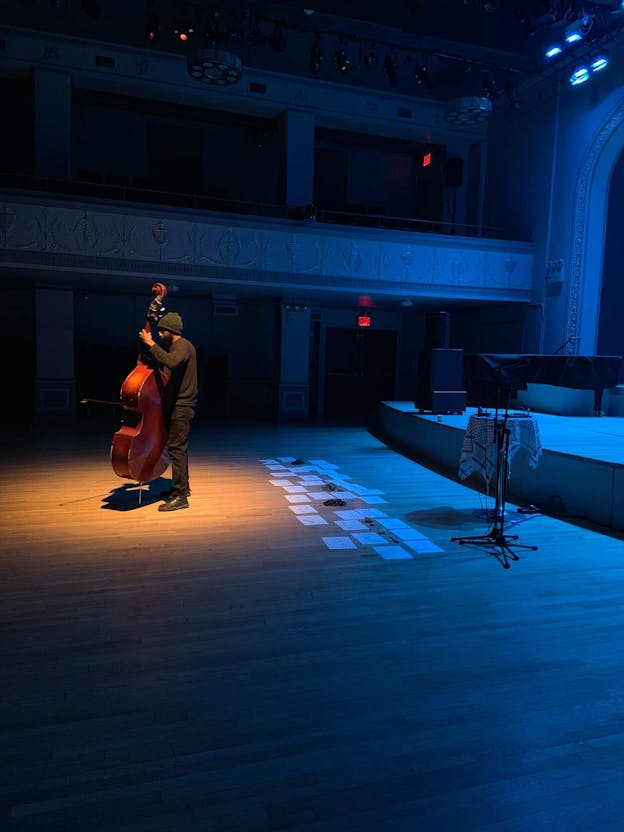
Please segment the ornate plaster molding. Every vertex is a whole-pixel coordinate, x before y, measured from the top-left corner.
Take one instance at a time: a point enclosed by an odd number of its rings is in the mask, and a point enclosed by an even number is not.
[[[127,206],[79,203],[50,199],[0,202],[0,262],[30,264],[45,272],[46,267],[130,273],[144,271],[146,265],[154,271],[209,283],[241,281],[277,286],[288,283],[325,291],[332,288],[362,287],[386,294],[527,301],[531,299],[533,259],[532,245],[495,240],[361,229],[346,230],[339,226],[240,220],[197,213],[134,212]]]
[[[624,98],[599,129],[578,175],[574,213],[574,221],[567,301],[565,338],[568,342],[567,352],[573,353],[575,340],[579,335],[580,307],[585,257],[590,226],[588,214],[588,204],[596,166],[606,143],[624,121]]]

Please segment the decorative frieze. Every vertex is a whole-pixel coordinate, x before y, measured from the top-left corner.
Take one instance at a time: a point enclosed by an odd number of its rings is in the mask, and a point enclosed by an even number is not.
[[[295,281],[311,289],[362,286],[384,292],[427,296],[531,300],[533,256],[530,244],[463,237],[334,226],[232,218],[193,212],[170,215],[133,212],[126,207],[80,204],[61,199],[37,203],[16,200],[0,202],[0,259],[9,264],[13,255],[23,266],[31,252],[33,264],[45,272],[46,257],[62,259],[63,264],[74,263],[76,269],[94,268],[116,272],[144,271],[144,264],[153,264],[153,269],[214,283],[216,275],[221,283],[234,279],[274,285]]]

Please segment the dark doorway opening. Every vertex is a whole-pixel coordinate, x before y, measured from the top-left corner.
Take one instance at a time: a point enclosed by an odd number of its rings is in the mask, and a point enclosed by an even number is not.
[[[367,330],[335,328],[327,328],[326,335],[324,415],[331,418],[347,418],[365,421],[371,411],[379,401],[393,398],[395,390],[396,344],[396,332],[389,330]]]

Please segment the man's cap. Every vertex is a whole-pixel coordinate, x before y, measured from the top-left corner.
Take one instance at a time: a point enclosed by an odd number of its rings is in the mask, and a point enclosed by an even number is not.
[[[166,330],[174,334],[182,335],[183,329],[183,322],[181,316],[175,312],[171,312],[164,315],[158,322],[157,328],[160,330]]]

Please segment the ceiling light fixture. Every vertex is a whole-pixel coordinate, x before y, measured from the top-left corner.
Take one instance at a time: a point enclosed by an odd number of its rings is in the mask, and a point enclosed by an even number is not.
[[[548,48],[545,52],[545,56],[548,60],[562,53],[562,48],[560,45],[554,44]]]
[[[483,86],[483,91],[486,97],[493,101],[499,95],[499,91],[494,80],[490,79],[485,79]]]
[[[590,63],[590,67],[593,72],[597,72],[601,71],[607,67],[609,62],[607,55],[603,54],[599,54],[592,58]]]
[[[421,64],[416,64],[414,68],[414,75],[417,81],[418,85],[422,85],[428,89],[433,89],[433,81],[428,69],[425,65]]]
[[[593,19],[590,15],[584,15],[574,21],[566,27],[564,35],[566,43],[571,45],[580,41],[587,35],[592,27]]]
[[[240,59],[231,53],[210,48],[199,50],[189,55],[187,61],[188,72],[193,78],[209,85],[222,86],[227,86],[235,84],[239,81],[242,75],[242,67]]]
[[[393,58],[389,55],[387,55],[384,60],[383,67],[384,73],[389,82],[395,85],[399,85],[399,79],[396,64]]]
[[[309,65],[312,72],[319,72],[323,61],[323,54],[318,37],[316,38],[310,46],[309,55]]]
[[[180,41],[185,42],[189,40],[192,35],[194,30],[192,26],[183,25],[174,29],[174,33]]]
[[[161,27],[160,24],[160,18],[156,13],[152,12],[147,15],[145,29],[147,39],[152,42],[156,40],[157,34]]]
[[[345,75],[349,72],[350,61],[345,52],[343,48],[340,45],[335,52],[335,58],[336,64],[341,74]]]
[[[366,52],[364,59],[365,65],[368,70],[373,70],[377,69],[379,60],[378,55],[373,46]]]
[[[486,97],[464,97],[450,101],[445,112],[445,119],[448,123],[460,125],[474,125],[485,122],[492,112],[492,101]]]
[[[570,76],[569,81],[572,86],[579,86],[583,84],[589,80],[590,74],[590,69],[586,66],[581,66],[574,71]]]

